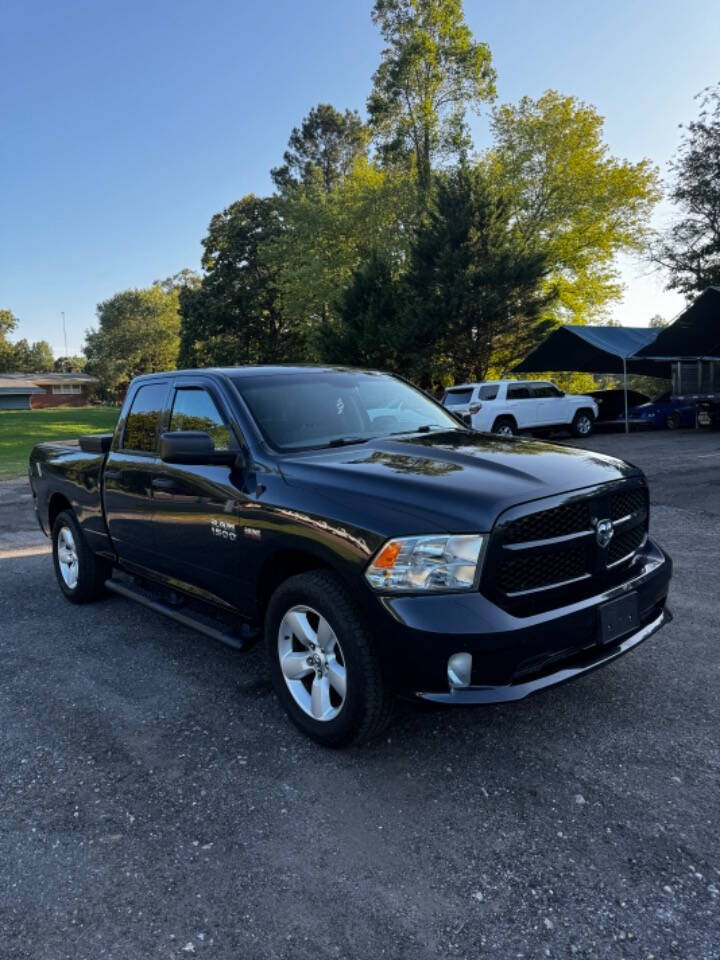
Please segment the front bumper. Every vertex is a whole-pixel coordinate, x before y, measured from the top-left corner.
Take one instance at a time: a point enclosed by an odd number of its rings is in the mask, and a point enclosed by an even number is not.
[[[530,616],[515,616],[479,592],[449,595],[390,597],[380,598],[380,612],[374,629],[380,640],[398,692],[411,697],[456,704],[514,701],[597,668],[629,651],[663,626],[671,618],[665,606],[672,572],[672,559],[649,538],[624,582],[593,596]],[[640,628],[607,647],[599,643],[599,606],[630,592],[637,593],[640,618]],[[448,659],[458,651],[472,654],[470,686],[457,689],[450,688],[447,672]]]
[[[607,648],[578,657],[576,662],[571,665],[566,665],[527,681],[489,687],[477,686],[455,689],[442,693],[417,692],[416,696],[421,699],[434,702],[457,705],[493,704],[521,700],[533,694],[583,675],[609,663],[632,650],[667,623],[673,619],[670,611],[666,606],[654,620],[620,642]]]

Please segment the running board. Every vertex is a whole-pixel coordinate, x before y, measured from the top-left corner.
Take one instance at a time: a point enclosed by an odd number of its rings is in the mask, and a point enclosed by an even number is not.
[[[197,631],[237,650],[246,650],[251,644],[257,635],[248,627],[246,633],[236,634],[215,624],[213,620],[196,611],[182,612],[163,602],[154,598],[141,587],[131,582],[123,582],[111,578],[105,581],[105,585],[108,590],[136,602],[181,624]]]

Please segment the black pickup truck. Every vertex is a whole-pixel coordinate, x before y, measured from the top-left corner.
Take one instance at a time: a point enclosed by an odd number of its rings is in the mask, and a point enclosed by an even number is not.
[[[111,590],[241,649],[264,636],[273,683],[281,703],[297,726],[319,742],[335,746],[376,736],[388,722],[394,693],[446,704],[483,704],[517,700],[608,663],[636,646],[666,623],[671,560],[648,536],[648,490],[641,470],[608,456],[532,440],[474,433],[436,402],[401,379],[370,371],[313,367],[248,367],[153,374],[136,379],[131,385],[114,435],[81,437],[76,443],[40,443],[31,453],[29,473],[39,524],[52,541],[55,571],[60,588],[70,602],[83,603]]]

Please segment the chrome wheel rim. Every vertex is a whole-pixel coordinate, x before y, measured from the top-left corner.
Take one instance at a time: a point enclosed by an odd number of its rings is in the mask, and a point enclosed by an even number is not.
[[[591,423],[588,417],[584,416],[578,419],[577,424],[577,430],[581,435],[585,435],[589,433],[591,428]]]
[[[497,435],[505,437],[511,437],[514,435],[512,427],[507,424],[503,424],[495,430]]]
[[[58,563],[61,575],[68,588],[73,589],[77,586],[78,578],[78,559],[77,550],[73,534],[69,527],[63,526],[58,533],[57,550]]]
[[[319,722],[327,722],[336,718],[344,706],[347,688],[347,676],[346,663],[340,644],[329,622],[313,608],[305,605],[297,605],[290,608],[283,617],[279,628],[277,641],[279,662],[284,681],[294,701],[306,715]]]

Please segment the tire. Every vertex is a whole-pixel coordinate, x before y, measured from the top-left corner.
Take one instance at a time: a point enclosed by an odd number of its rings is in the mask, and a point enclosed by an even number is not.
[[[309,737],[326,747],[339,747],[367,742],[380,734],[391,720],[393,701],[381,662],[361,614],[343,582],[330,571],[312,571],[292,577],[279,586],[271,598],[265,617],[265,644],[273,686],[281,704],[294,724]]]
[[[501,416],[496,419],[492,427],[492,433],[502,436],[508,437],[517,435],[517,427],[515,422],[511,417]]]
[[[680,417],[677,412],[673,412],[668,414],[665,421],[665,425],[668,430],[676,430],[680,428]]]
[[[52,529],[52,546],[54,569],[58,584],[67,601],[78,604],[92,602],[105,593],[105,580],[111,575],[111,565],[90,550],[73,513],[65,510],[57,516]]]
[[[580,438],[587,438],[592,435],[594,427],[594,418],[591,412],[587,410],[578,410],[575,415],[570,428],[573,436]]]

